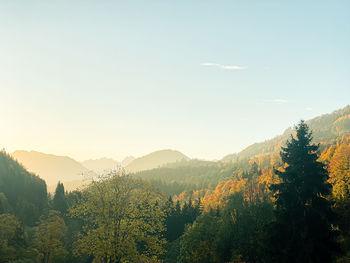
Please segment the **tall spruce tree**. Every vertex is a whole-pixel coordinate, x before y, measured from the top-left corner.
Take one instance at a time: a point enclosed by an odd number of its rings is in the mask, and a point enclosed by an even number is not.
[[[305,122],[301,121],[296,128],[296,136],[291,138],[287,143],[286,147],[282,147],[280,155],[285,166],[284,171],[275,171],[280,179],[280,183],[272,185],[271,189],[274,194],[276,207],[275,212],[276,219],[271,231],[271,243],[272,255],[271,262],[332,262],[337,251],[337,245],[335,241],[336,234],[332,226],[334,216],[331,210],[331,203],[327,200],[327,196],[331,193],[331,185],[327,183],[328,173],[323,163],[319,162],[317,153],[319,145],[311,144],[312,138],[312,134]]]
[[[61,212],[62,215],[65,215],[67,211],[67,204],[64,187],[63,183],[59,182],[58,182],[53,199],[53,209]]]

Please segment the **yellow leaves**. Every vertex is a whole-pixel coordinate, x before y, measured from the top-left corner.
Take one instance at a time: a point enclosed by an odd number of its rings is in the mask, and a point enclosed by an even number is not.
[[[76,204],[71,210],[71,214],[83,220],[87,231],[81,235],[75,249],[75,253],[80,254],[89,254],[107,261],[133,262],[137,261],[141,258],[148,259],[161,255],[164,251],[163,246],[166,240],[161,237],[161,233],[165,230],[164,221],[165,215],[160,205],[162,202],[162,196],[150,190],[149,187],[140,181],[134,180],[124,175],[115,174],[109,178],[94,182],[83,194],[82,200]],[[140,241],[145,246],[140,250],[136,244]]]
[[[223,181],[219,183],[214,191],[209,191],[209,189],[203,198],[202,197],[202,202],[204,205],[204,210],[207,211],[211,208],[213,208],[224,205],[226,202],[228,196],[240,191],[243,190],[247,182],[247,179],[231,179],[227,181]]]
[[[340,146],[335,149],[332,159],[330,160],[329,167],[330,176],[329,181],[333,186],[333,194],[337,199],[342,200],[350,197],[350,144],[344,141]]]

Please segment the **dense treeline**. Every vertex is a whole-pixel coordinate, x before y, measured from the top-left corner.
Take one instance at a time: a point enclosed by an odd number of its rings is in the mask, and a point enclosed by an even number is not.
[[[21,181],[32,180],[43,181],[37,177],[26,172],[24,168],[3,152],[4,158],[1,163],[6,169],[1,170],[4,179],[2,181],[0,224],[0,262],[80,262],[156,262],[167,259],[171,262],[172,254],[178,255],[179,247],[179,239],[183,234],[186,224],[192,223],[200,213],[200,201],[190,202],[182,205],[178,202],[174,203],[172,199],[159,192],[143,181],[131,178],[120,171],[105,175],[97,180],[81,191],[65,192],[63,184],[58,182],[54,196],[47,196],[44,182],[44,194],[37,206],[42,208],[35,218],[21,218],[26,210],[18,212],[16,202],[8,202],[6,189],[12,185],[16,186],[18,182],[17,174],[22,175]],[[36,194],[37,188],[24,189],[21,193],[22,184],[18,184],[17,188],[11,189],[16,191],[18,205],[21,204],[21,195]],[[32,185],[35,181],[24,186],[28,187]]]
[[[33,226],[37,221],[47,205],[47,196],[46,183],[38,177],[28,172],[7,154],[3,150],[0,153],[0,213],[10,213],[16,216],[24,225]]]
[[[308,125],[313,132],[313,139],[315,143],[321,143],[331,141],[349,133],[350,129],[350,104],[342,109],[337,110],[329,114],[325,114],[312,119],[307,122]],[[280,147],[286,143],[290,136],[294,132],[292,128],[288,128],[282,135],[278,136],[266,141],[258,143],[253,144],[249,146],[238,154],[233,154],[225,156],[221,161],[228,162],[234,160],[238,158],[251,158],[257,155],[274,153],[278,153],[280,151]]]
[[[226,163],[219,163],[197,161],[182,162],[158,169],[129,176],[119,170],[94,181],[87,188],[67,193],[60,182],[53,196],[47,195],[45,182],[36,176],[31,174],[4,152],[0,153],[0,262],[46,262],[94,263],[105,262],[301,262],[349,262],[350,252],[350,135],[344,135],[331,143],[323,144],[319,155],[319,146],[312,143],[312,136],[307,125],[302,121],[279,155],[272,153]],[[176,177],[180,170],[183,177]],[[207,179],[201,184],[202,177]]]
[[[136,178],[140,178],[149,182],[157,188],[162,190],[162,192],[168,195],[177,195],[185,191],[192,191],[206,189],[214,190],[219,182],[233,178],[237,178],[245,171],[250,168],[249,159],[245,158],[232,162],[225,163],[219,162],[212,162],[197,160],[184,161],[166,165],[166,167],[139,172],[132,175]]]
[[[233,194],[227,196],[222,203],[217,203],[216,209],[210,208],[207,212],[203,212],[193,224],[188,227],[181,239],[179,261],[184,262],[334,262],[349,262],[349,203],[350,197],[348,187],[349,159],[348,150],[349,142],[343,136],[343,142],[334,153],[329,153],[335,157],[329,162],[330,176],[325,165],[319,161],[317,153],[318,146],[310,143],[312,138],[307,125],[301,122],[296,130],[296,136],[288,141],[286,147],[282,147],[281,158],[284,165],[273,171],[277,176],[275,182],[265,186],[269,191],[259,189],[259,180],[253,179],[263,176],[261,171],[256,172],[255,164],[251,169],[252,173],[245,174],[245,184]]]

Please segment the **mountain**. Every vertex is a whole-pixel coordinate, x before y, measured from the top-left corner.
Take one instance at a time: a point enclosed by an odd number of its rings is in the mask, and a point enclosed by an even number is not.
[[[281,148],[290,137],[292,129],[288,128],[283,134],[264,142],[253,144],[241,152],[229,155],[217,162],[206,162],[198,160],[194,160],[172,163],[150,170],[140,171],[132,175],[148,181],[153,185],[167,195],[187,195],[188,199],[191,195],[191,191],[198,192],[202,197],[207,190],[213,191],[217,186],[225,188],[229,192],[227,187],[235,180],[240,183],[243,175],[252,169],[251,163],[256,163],[263,172],[261,179],[269,185],[273,180],[273,167],[278,167],[281,163],[279,155]],[[322,152],[328,149],[335,150],[331,146],[337,145],[350,136],[350,105],[344,108],[333,112],[329,114],[325,114],[308,121],[307,121],[313,133],[315,143],[320,143],[320,151]],[[233,184],[238,189],[240,185]]]
[[[177,162],[183,160],[189,160],[189,158],[185,155],[178,151],[170,150],[159,150],[161,151],[156,151],[142,157],[134,159],[129,165],[128,164],[125,168],[127,172],[136,172],[141,171],[148,170],[160,167],[166,164],[171,163]]]
[[[81,162],[82,165],[88,169],[97,173],[103,173],[104,171],[117,169],[120,165],[121,164],[117,161],[109,158],[101,158],[99,159],[92,159]]]
[[[336,139],[350,132],[350,105],[348,105],[342,109],[337,110],[329,114],[324,114],[310,120],[306,121],[313,133],[313,138],[315,143],[326,143]],[[243,158],[250,158],[262,154],[275,153],[280,151],[280,147],[284,145],[287,140],[289,139],[292,132],[292,128],[288,128],[282,135],[278,136],[266,141],[258,143],[253,144],[238,153],[228,155],[224,157],[221,161],[226,162]]]
[[[88,169],[81,164],[70,157],[47,154],[35,151],[16,151],[10,155],[24,166],[27,170],[36,174],[40,177],[46,181],[47,185],[56,185],[59,181],[63,182],[68,181],[79,180],[83,179],[82,174],[88,172]]]
[[[121,165],[122,167],[126,167],[128,165],[133,161],[136,159],[132,156],[128,156],[126,157],[121,161]]]

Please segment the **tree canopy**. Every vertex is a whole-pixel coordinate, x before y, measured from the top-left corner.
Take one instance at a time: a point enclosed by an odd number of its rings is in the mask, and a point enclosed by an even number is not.
[[[136,262],[142,260],[147,261],[152,260],[153,262],[157,260],[158,256],[164,253],[164,248],[165,240],[162,236],[165,229],[164,225],[165,213],[161,208],[162,196],[153,191],[144,183],[133,179],[127,176],[119,174],[110,174],[109,178],[93,182],[92,185],[83,191],[81,199],[71,208],[70,212],[72,216],[82,219],[84,223],[82,234],[76,244],[75,249],[76,254],[86,254],[94,256],[95,258],[104,262]]]

